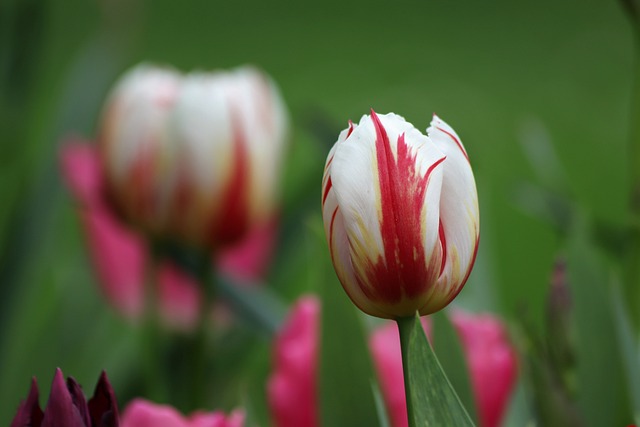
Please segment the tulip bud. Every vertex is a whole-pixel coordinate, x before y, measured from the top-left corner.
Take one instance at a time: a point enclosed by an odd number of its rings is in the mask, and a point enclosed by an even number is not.
[[[392,113],[379,116],[372,110],[371,116],[364,115],[358,125],[352,123],[342,132],[327,158],[323,180],[322,205],[325,230],[333,263],[338,277],[351,300],[363,311],[376,317],[393,318],[412,316],[417,310],[422,316],[445,308],[463,287],[473,266],[479,241],[479,212],[474,178],[466,151],[455,131],[435,115],[425,136],[401,117]]]
[[[194,73],[183,75],[171,70],[142,65],[124,76],[107,102],[101,124],[100,143],[109,192],[122,215],[130,222],[151,234],[166,236],[199,246],[216,247],[238,241],[250,229],[271,219],[277,206],[277,187],[287,127],[287,119],[284,105],[274,84],[258,70],[246,67],[229,72]]]
[[[87,427],[97,426],[102,427],[116,427],[120,424],[116,399],[105,373],[101,375],[91,400],[87,403],[80,386],[71,376],[65,381],[61,370],[57,368],[52,385],[48,402],[44,412],[40,408],[38,400],[38,390],[36,380],[33,380],[27,400],[21,402],[16,415],[12,422],[10,427],[41,427],[64,426]]]

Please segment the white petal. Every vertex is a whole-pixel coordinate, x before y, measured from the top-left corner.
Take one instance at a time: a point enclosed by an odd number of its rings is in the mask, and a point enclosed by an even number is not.
[[[477,195],[474,177],[466,152],[458,136],[452,128],[435,115],[427,132],[429,136],[435,145],[446,154],[447,158],[443,165],[444,173],[440,206],[440,213],[446,241],[446,249],[447,259],[444,271],[439,280],[439,295],[447,295],[446,288],[451,294],[452,299],[458,288],[463,285],[474,261],[479,237],[479,212]]]

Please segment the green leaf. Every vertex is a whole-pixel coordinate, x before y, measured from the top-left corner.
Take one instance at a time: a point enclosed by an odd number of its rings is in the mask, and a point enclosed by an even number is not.
[[[612,288],[613,296],[613,310],[619,347],[623,361],[622,367],[625,373],[624,377],[627,383],[627,390],[630,397],[630,401],[636,423],[640,415],[640,362],[636,340],[627,310],[627,306],[622,299],[621,289],[619,283],[615,283]]]
[[[405,386],[410,427],[425,426],[473,426],[474,424],[449,381],[427,339],[418,316],[398,319],[402,352],[403,367],[405,379]]]
[[[458,396],[461,402],[467,410],[472,420],[478,421],[476,408],[472,390],[468,368],[458,334],[443,310],[431,316],[433,328],[432,339],[436,353],[440,355],[441,366]]]
[[[585,420],[590,426],[628,425],[633,422],[632,412],[629,403],[622,356],[619,350],[610,284],[609,269],[589,238],[591,234],[587,218],[579,217],[574,226],[569,244],[567,261],[569,280],[574,302],[574,324],[576,328],[576,344],[578,403]]]
[[[375,403],[371,388],[371,381],[375,378],[363,324],[356,308],[345,294],[337,280],[327,280],[326,286],[322,288],[320,293],[322,303],[320,365],[319,377],[321,409],[320,411],[321,425],[335,427],[346,426],[370,426],[379,425]]]

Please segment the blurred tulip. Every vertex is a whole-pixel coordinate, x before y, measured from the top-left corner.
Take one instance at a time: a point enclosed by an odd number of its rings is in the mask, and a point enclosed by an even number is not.
[[[110,303],[124,316],[134,321],[140,319],[144,311],[145,271],[149,258],[143,237],[128,229],[115,214],[106,195],[102,165],[95,147],[86,141],[70,140],[63,147],[61,153],[61,168],[68,187],[78,203],[82,225],[85,230],[90,254],[104,295]],[[181,331],[191,331],[197,325],[201,291],[194,280],[171,263],[165,261],[160,263],[157,273],[158,298],[160,318],[167,327]],[[276,236],[276,221],[271,219],[264,224],[258,225],[244,240],[220,250],[211,258],[217,264],[222,273],[241,283],[258,280],[265,274]]]
[[[118,427],[119,421],[117,402],[113,391],[105,373],[101,375],[92,398],[87,402],[80,386],[71,376],[65,381],[61,370],[57,368],[52,385],[48,402],[44,412],[40,409],[38,388],[35,377],[32,381],[30,392],[26,400],[21,402],[16,415],[12,422],[10,427]]]
[[[281,427],[307,426],[311,427],[318,426],[316,388],[317,360],[319,337],[320,302],[313,297],[304,297],[294,307],[275,343],[274,352],[274,370],[268,382],[268,398],[275,425]],[[471,382],[480,418],[480,427],[498,427],[513,391],[517,374],[516,354],[509,342],[503,325],[497,318],[488,314],[475,315],[454,309],[451,314],[451,320],[460,337],[471,377]],[[391,322],[373,331],[369,343],[379,380],[382,393],[393,427],[407,427],[407,418],[401,350],[397,325]],[[422,318],[422,323],[426,333],[430,335],[430,327],[427,318]]]
[[[242,411],[235,411],[228,416],[218,411],[209,413],[201,412],[196,412],[188,417],[184,417],[177,410],[170,406],[164,405],[160,405],[141,399],[136,399],[130,403],[123,413],[121,423],[121,427],[243,427],[245,415]]]
[[[318,352],[320,304],[319,300],[313,296],[301,297],[294,307],[286,323],[276,339],[274,350],[274,371],[268,382],[268,401],[277,427],[314,427],[318,425],[316,388],[317,356]]]
[[[363,311],[374,316],[393,319],[413,315],[417,310],[422,315],[433,313],[448,305],[465,284],[474,263],[479,237],[479,211],[474,179],[467,154],[454,130],[435,115],[425,136],[401,117],[392,113],[379,116],[372,109],[371,116],[364,115],[357,126],[352,123],[342,132],[327,158],[323,180],[322,203],[324,225],[333,263],[338,277],[351,300]]]
[[[114,88],[105,106],[100,126],[99,141],[108,190],[116,206],[125,219],[149,233],[204,247],[215,248],[237,242],[250,230],[272,218],[277,206],[277,189],[287,128],[287,118],[283,102],[274,84],[257,69],[245,67],[229,72],[194,73],[183,75],[170,69],[141,65],[126,73]]]

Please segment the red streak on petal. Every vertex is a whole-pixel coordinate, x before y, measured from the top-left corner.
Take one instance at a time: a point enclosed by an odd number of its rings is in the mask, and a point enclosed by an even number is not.
[[[441,247],[442,253],[442,258],[440,271],[439,276],[442,275],[443,272],[446,264],[447,254],[446,237],[444,232],[444,228],[442,223],[442,219],[440,219],[439,224],[439,239]]]
[[[322,206],[324,207],[325,202],[329,192],[332,187],[332,183],[331,176],[329,176],[327,182],[325,186],[324,192],[322,200]]]
[[[355,128],[355,127],[352,121],[350,120],[348,121],[349,129],[346,138],[348,138],[352,133]]]
[[[231,108],[231,122],[233,139],[233,163],[230,176],[223,196],[221,200],[221,214],[216,218],[212,228],[211,238],[213,243],[228,244],[242,237],[248,227],[248,199],[250,167],[244,131],[237,115]]]
[[[454,141],[463,154],[467,160],[469,162],[469,158],[467,154],[460,141],[451,133],[439,127],[435,128],[446,134]]]
[[[416,163],[416,151],[412,152],[406,143],[404,133],[398,137],[396,159],[393,154],[387,133],[376,113],[372,109],[371,114],[376,132],[376,149],[379,183],[381,210],[380,227],[383,244],[384,256],[369,265],[366,281],[359,280],[364,293],[388,303],[399,302],[403,297],[414,298],[436,282],[441,266],[426,261],[422,227],[422,210],[431,173],[446,157],[440,159],[428,168],[423,177],[419,175]]]
[[[333,228],[336,215],[338,211],[339,207],[336,207],[332,215],[330,224],[329,235],[329,248],[332,260],[332,262],[334,258],[333,251]]]
[[[324,171],[326,171],[330,166],[333,160],[334,157],[333,154],[327,162],[325,166]]]

